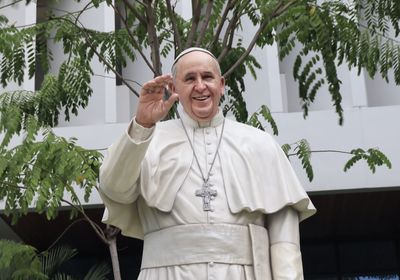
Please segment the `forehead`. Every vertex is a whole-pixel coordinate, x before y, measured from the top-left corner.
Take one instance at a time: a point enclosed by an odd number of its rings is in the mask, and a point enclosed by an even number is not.
[[[217,61],[212,57],[208,54],[203,52],[198,51],[194,51],[185,55],[180,58],[176,65],[177,69],[177,74],[184,74],[190,72],[206,71],[213,72],[218,72],[217,67]]]

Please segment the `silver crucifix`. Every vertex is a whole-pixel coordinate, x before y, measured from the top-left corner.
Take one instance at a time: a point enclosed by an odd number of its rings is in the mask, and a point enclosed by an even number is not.
[[[217,195],[217,191],[212,189],[211,188],[211,184],[206,181],[200,190],[196,190],[195,195],[203,198],[203,211],[213,211],[213,209],[210,204],[211,200],[213,200]]]

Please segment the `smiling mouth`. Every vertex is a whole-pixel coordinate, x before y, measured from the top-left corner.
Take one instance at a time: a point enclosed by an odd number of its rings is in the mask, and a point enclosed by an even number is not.
[[[210,96],[199,96],[197,97],[193,97],[194,100],[199,101],[203,101],[207,100]]]

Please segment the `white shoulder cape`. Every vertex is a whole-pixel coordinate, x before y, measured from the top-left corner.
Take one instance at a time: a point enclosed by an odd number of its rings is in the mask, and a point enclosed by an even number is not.
[[[267,133],[247,125],[227,119],[219,152],[228,203],[230,209],[233,214],[242,211],[260,211],[266,214],[274,213],[287,206],[291,206],[299,212],[300,221],[305,219],[314,214],[316,210],[299,181],[284,153],[277,142]],[[164,212],[168,212],[172,209],[176,195],[189,171],[194,158],[192,150],[179,120],[171,120],[158,123],[151,141],[141,165],[139,181],[140,194],[149,207],[154,207]],[[136,202],[125,204],[113,201],[100,190],[106,209],[103,221],[118,227],[124,235],[143,239],[143,231],[138,214]],[[126,135],[119,141],[130,141]],[[130,145],[120,145],[125,148]]]

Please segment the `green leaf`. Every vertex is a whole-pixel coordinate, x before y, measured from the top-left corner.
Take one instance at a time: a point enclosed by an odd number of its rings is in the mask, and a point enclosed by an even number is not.
[[[287,157],[288,159],[289,157],[289,153],[292,148],[291,145],[290,145],[286,143],[287,144],[283,144],[281,147],[283,151]]]
[[[372,172],[373,173],[375,173],[377,165],[378,166],[386,165],[389,169],[393,166],[392,165],[389,159],[380,151],[378,149],[370,148],[366,151],[360,148],[351,151],[352,156],[346,163],[344,169],[345,172],[349,170],[350,168],[354,166],[354,164],[360,161],[360,160],[364,160],[366,161],[369,168]]]
[[[0,240],[0,278],[3,279],[17,280],[28,279],[44,280],[48,279],[45,274],[42,273],[40,267],[40,261],[36,253],[36,249],[30,246],[6,240]]]
[[[308,142],[304,139],[303,139],[299,141],[298,141],[296,146],[294,150],[296,151],[296,154],[301,161],[301,163],[306,172],[308,178],[310,182],[312,181],[314,176],[313,171],[313,169],[311,163],[311,150]]]

